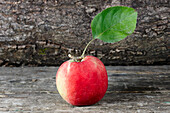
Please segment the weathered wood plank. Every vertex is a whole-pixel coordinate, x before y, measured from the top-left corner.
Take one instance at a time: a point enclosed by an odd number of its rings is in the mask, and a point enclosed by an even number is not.
[[[1,67],[0,70],[0,113],[62,113],[71,113],[82,112],[89,113],[87,112],[96,113],[102,112],[105,113],[110,113],[114,112],[119,113],[147,113],[151,112],[162,113],[170,113],[170,66],[111,66],[107,68],[109,79],[109,87],[107,92],[105,96],[101,101],[94,105],[90,106],[81,107],[77,107],[67,104],[60,96],[57,91],[55,83],[55,75],[58,67],[25,67],[21,68],[11,67]]]

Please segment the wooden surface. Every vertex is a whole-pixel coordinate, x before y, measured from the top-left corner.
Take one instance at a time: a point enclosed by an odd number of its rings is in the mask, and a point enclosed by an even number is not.
[[[58,68],[56,67],[25,67],[21,68],[11,67],[1,67],[0,70],[0,113],[71,113],[107,113],[170,113],[170,66],[114,66],[112,67],[107,67],[108,74],[109,78],[109,87],[107,92],[104,98],[96,104],[91,106],[78,107],[67,104],[60,96],[57,91],[55,83],[55,75]]]

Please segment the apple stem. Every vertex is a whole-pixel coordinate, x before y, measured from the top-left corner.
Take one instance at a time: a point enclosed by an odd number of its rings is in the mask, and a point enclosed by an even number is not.
[[[96,39],[92,39],[86,46],[81,56],[83,59],[84,57],[84,55],[87,49],[91,42],[95,40]]]
[[[71,62],[81,62],[83,58],[84,57],[75,57],[70,54],[68,54],[68,58],[69,57]]]
[[[96,39],[92,39],[86,46],[81,56],[79,57],[75,57],[70,54],[68,54],[68,57],[71,59],[68,61],[73,62],[81,62],[84,57],[84,55],[87,49],[91,42],[95,40]]]

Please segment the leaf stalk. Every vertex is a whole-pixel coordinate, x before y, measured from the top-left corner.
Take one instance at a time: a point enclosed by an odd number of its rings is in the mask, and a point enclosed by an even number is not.
[[[96,39],[92,39],[86,46],[81,56],[82,57],[84,58],[84,55],[87,49],[91,42],[95,40]]]

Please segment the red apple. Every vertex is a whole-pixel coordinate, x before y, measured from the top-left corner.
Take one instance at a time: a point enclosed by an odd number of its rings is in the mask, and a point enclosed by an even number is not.
[[[100,100],[102,99],[106,92],[108,85],[108,78],[106,69],[104,65],[98,58],[91,56],[87,56],[79,62],[75,62],[67,61],[65,62],[60,66],[56,75],[56,82],[57,88],[60,94],[64,100],[71,104],[76,106],[91,105],[96,103]]]

